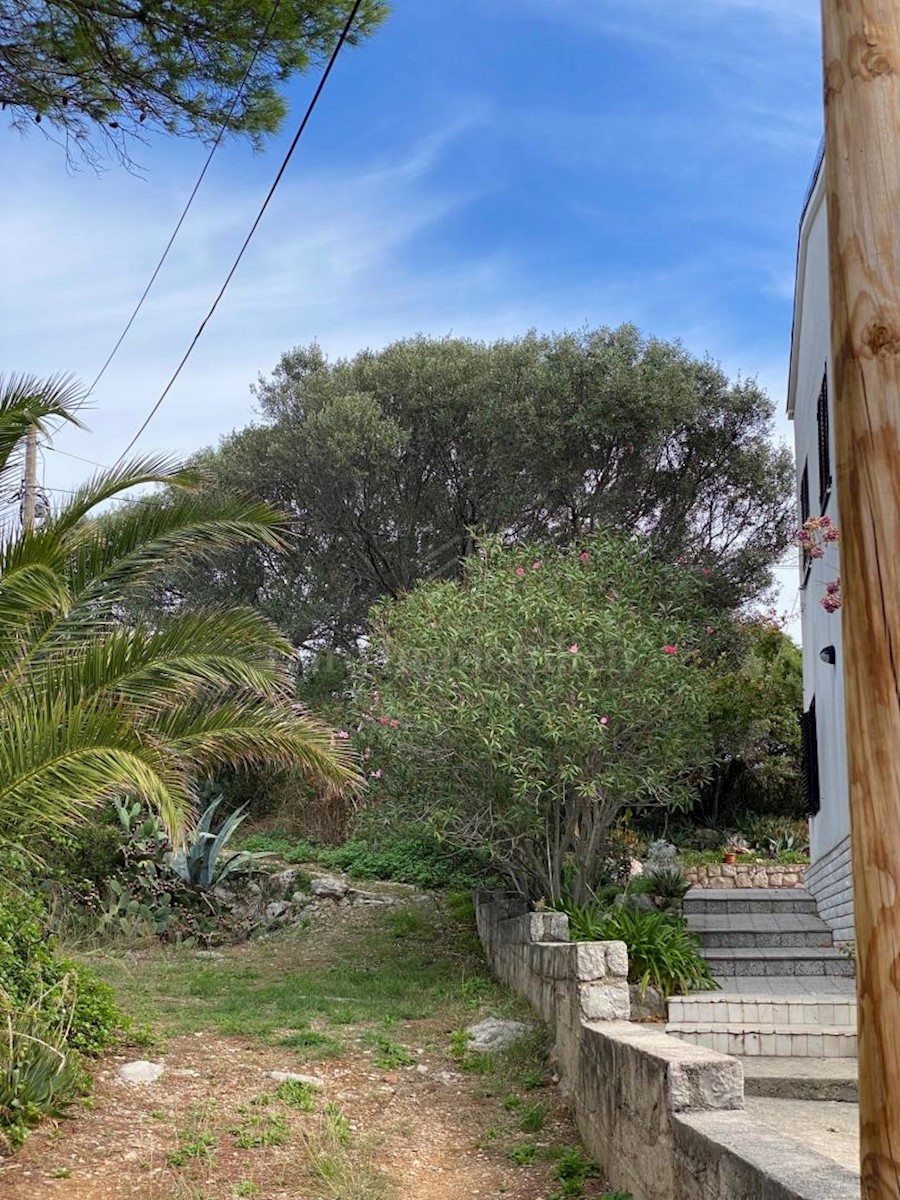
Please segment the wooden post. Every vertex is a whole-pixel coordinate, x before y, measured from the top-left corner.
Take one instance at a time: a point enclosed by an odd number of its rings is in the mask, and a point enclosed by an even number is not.
[[[36,509],[37,469],[37,430],[32,426],[26,435],[25,460],[25,469],[22,504],[22,521],[24,529],[31,530],[34,525]]]
[[[870,1200],[896,1200],[900,1195],[900,0],[823,0],[827,191],[832,323],[831,334],[841,538],[842,613],[859,1013],[859,1087],[863,1196]]]

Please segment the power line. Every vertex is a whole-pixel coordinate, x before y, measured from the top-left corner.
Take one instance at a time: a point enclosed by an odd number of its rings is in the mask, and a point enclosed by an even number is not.
[[[267,22],[259,41],[256,45],[243,76],[227,110],[225,117],[215,137],[204,164],[172,233],[137,303],[114,346],[88,389],[87,396],[92,394],[114,358],[138,315],[166,260],[197,195],[215,154],[228,128],[238,102],[243,93],[253,69],[265,43],[282,0],[275,0]]]
[[[236,271],[289,164],[296,148],[314,111],[340,52],[347,40],[363,0],[355,0],[354,4],[316,89],[271,186],[243,243],[217,295],[170,379],[138,430],[121,454],[115,465],[118,466],[140,438],[168,395],[203,333],[207,324],[215,312]]]
[[[106,470],[110,469],[107,465],[69,452],[48,444],[42,444],[40,449],[49,451],[53,453],[62,455],[71,459]]]

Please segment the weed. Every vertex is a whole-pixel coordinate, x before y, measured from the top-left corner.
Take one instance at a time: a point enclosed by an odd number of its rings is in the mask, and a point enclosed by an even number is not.
[[[239,1125],[232,1127],[227,1131],[235,1138],[235,1146],[240,1149],[250,1149],[262,1147],[281,1146],[286,1142],[289,1131],[286,1121],[279,1115],[266,1114],[245,1116]]]
[[[298,1030],[278,1039],[278,1044],[298,1051],[302,1059],[339,1057],[344,1051],[344,1044],[336,1038],[310,1030]]]
[[[349,1123],[345,1115],[338,1105],[330,1102],[326,1104],[324,1109],[325,1121],[325,1126],[333,1140],[342,1146],[348,1146],[352,1139],[352,1135]]]
[[[404,938],[414,934],[420,934],[426,926],[423,917],[419,912],[411,909],[388,915],[388,924],[395,938]]]
[[[251,1181],[241,1181],[235,1185],[234,1194],[235,1197],[254,1197],[261,1195],[261,1190],[259,1185]]]
[[[316,1092],[312,1085],[300,1080],[285,1080],[279,1086],[276,1092],[276,1097],[281,1101],[291,1107],[297,1108],[308,1113],[314,1111],[315,1107]]]
[[[613,1191],[611,1192],[604,1192],[599,1198],[599,1200],[633,1200],[632,1194],[619,1191]]]
[[[56,1179],[66,1179],[71,1178],[72,1172],[70,1168],[57,1168],[51,1172],[51,1178]]]
[[[537,1154],[537,1147],[533,1144],[525,1144],[513,1148],[509,1152],[509,1157],[516,1165],[523,1166],[530,1165],[535,1161]]]
[[[599,1167],[594,1161],[584,1156],[579,1148],[564,1148],[557,1159],[554,1175],[561,1186],[551,1194],[550,1200],[563,1200],[567,1197],[577,1197],[582,1195],[584,1183],[587,1179],[596,1177],[599,1173]]]
[[[380,1034],[367,1034],[363,1039],[366,1043],[374,1047],[373,1063],[382,1070],[392,1070],[414,1064],[416,1059],[405,1047]]]
[[[180,1168],[195,1160],[205,1160],[209,1158],[216,1146],[216,1138],[211,1132],[200,1130],[183,1137],[178,1149],[170,1153],[166,1159],[167,1165],[174,1168]]]
[[[503,1101],[503,1105],[506,1110],[512,1112],[518,1110],[522,1105],[522,1099],[518,1096],[512,1094],[505,1097]]]
[[[393,1192],[388,1178],[374,1166],[370,1152],[365,1149],[353,1150],[348,1149],[349,1137],[335,1122],[334,1118],[326,1116],[316,1132],[301,1130],[299,1134],[308,1168],[310,1179],[303,1192],[304,1200],[386,1200]]]
[[[519,1121],[519,1128],[526,1133],[537,1133],[543,1128],[550,1107],[543,1103],[538,1102],[525,1106],[521,1111]]]

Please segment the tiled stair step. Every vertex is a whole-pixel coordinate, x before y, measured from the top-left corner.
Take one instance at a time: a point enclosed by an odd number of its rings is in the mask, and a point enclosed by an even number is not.
[[[844,1026],[797,1025],[785,1024],[760,1024],[754,1027],[750,1024],[717,1025],[698,1023],[667,1024],[667,1033],[680,1039],[727,1054],[750,1057],[759,1056],[773,1057],[814,1058],[832,1057],[854,1058],[857,1053],[857,1034]]]
[[[735,994],[708,993],[702,996],[672,997],[668,1003],[669,1021],[673,1024],[689,1024],[720,1025],[747,1024],[757,1026],[765,1024],[830,1026],[856,1031],[856,1001],[849,997],[791,997],[787,996],[756,998]]]
[[[822,929],[814,928],[797,930],[775,926],[765,929],[744,927],[737,915],[733,924],[723,929],[704,929],[695,923],[704,918],[693,918],[688,927],[698,936],[703,949],[770,947],[793,948],[833,948],[833,935],[827,927]]]
[[[733,947],[724,947],[713,949],[705,949],[704,955],[714,975],[747,976],[852,976],[854,972],[854,962],[836,949],[827,947],[811,948],[802,947],[794,948],[764,947],[749,948]]]
[[[763,913],[804,913],[813,915],[817,913],[816,902],[813,896],[803,889],[707,889],[691,888],[685,897],[683,909],[685,916],[704,914]]]

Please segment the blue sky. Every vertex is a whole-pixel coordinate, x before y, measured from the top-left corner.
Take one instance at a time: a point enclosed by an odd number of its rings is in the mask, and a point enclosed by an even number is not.
[[[187,453],[253,418],[249,384],[290,346],[316,339],[334,356],[420,331],[482,337],[628,321],[719,359],[730,372],[757,376],[784,408],[797,218],[821,131],[818,3],[803,0],[395,0],[392,17],[372,41],[342,57],[300,149],[214,322],[140,447]],[[206,153],[197,143],[156,143],[139,154],[143,179],[121,170],[67,172],[61,152],[37,134],[25,140],[7,131],[2,141],[5,188],[0,196],[7,274],[0,301],[4,370],[72,371],[88,381],[102,363],[161,250]],[[221,151],[152,297],[94,397],[90,434],[64,434],[58,447],[107,463],[118,455],[155,399],[201,319],[277,167],[291,129],[259,155],[236,143]],[[64,489],[86,469],[72,460],[47,454],[47,485]],[[305,78],[290,89],[296,113],[314,82]]]

